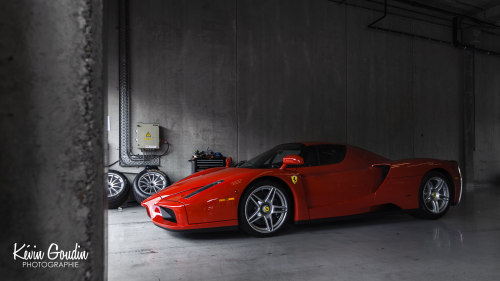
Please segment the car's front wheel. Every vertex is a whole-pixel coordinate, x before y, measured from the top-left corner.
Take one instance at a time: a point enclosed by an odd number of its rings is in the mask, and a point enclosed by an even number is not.
[[[451,183],[445,175],[436,171],[431,171],[424,176],[421,183],[419,191],[419,208],[417,216],[428,219],[437,219],[443,216],[448,210],[450,206],[450,198],[451,193],[450,191]]]
[[[271,236],[280,231],[284,228],[291,215],[293,208],[293,204],[288,195],[286,190],[279,184],[273,181],[262,181],[252,185],[247,189],[240,200],[239,209],[239,225],[242,230],[254,236]]]

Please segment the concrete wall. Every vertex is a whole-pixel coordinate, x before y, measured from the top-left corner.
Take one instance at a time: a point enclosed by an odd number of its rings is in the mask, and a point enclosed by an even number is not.
[[[500,58],[494,58],[484,55],[475,55],[475,113],[475,132],[474,167],[474,171],[475,179],[480,182],[491,182],[500,183]]]
[[[247,159],[279,143],[296,141],[319,140],[344,141],[346,126],[345,92],[346,88],[345,27],[345,11],[332,5],[327,1],[289,1],[285,8],[280,1],[238,1],[237,57],[238,93],[238,159],[242,160]]]
[[[170,153],[162,159],[162,168],[173,180],[178,180],[190,173],[190,164],[188,160],[196,149],[204,150],[208,147],[220,151],[226,155],[236,156],[237,137],[236,120],[236,87],[234,35],[235,31],[234,21],[235,5],[234,1],[208,1],[204,4],[194,1],[130,1],[131,51],[131,120],[134,127],[137,122],[155,122],[161,125],[162,137],[170,143]],[[111,30],[109,47],[108,90],[110,124],[111,130],[109,134],[110,162],[118,160],[118,85],[117,42],[118,30]],[[110,26],[117,26],[118,19],[115,14],[108,18]],[[133,168],[124,169],[119,171],[139,171]]]
[[[0,13],[0,35],[2,39],[0,46],[0,88],[2,99],[0,106],[0,148],[0,210],[2,217],[0,240],[0,275],[2,280],[104,280],[104,210],[105,202],[103,166],[103,137],[102,32],[102,4],[100,0],[86,1],[47,1],[13,0],[2,2]],[[81,261],[79,268],[23,268],[21,259],[13,260],[14,243],[31,245],[31,249],[46,251],[51,243],[57,243],[60,250],[73,250],[76,242],[89,254],[88,260]],[[46,254],[44,261],[49,261]]]
[[[463,161],[464,148],[463,109],[463,53],[451,46],[368,29],[367,25],[382,13],[363,8],[340,5],[328,1],[298,0],[285,2],[245,0],[219,1],[171,1],[150,0],[131,4],[132,122],[159,122],[164,128],[165,137],[172,145],[170,154],[162,159],[162,169],[176,181],[190,173],[188,160],[193,150],[210,148],[241,161],[282,142],[315,140],[345,142],[363,147],[391,158],[431,157]],[[109,113],[112,121],[109,142],[111,163],[118,159],[117,32],[110,34],[109,63]],[[451,40],[451,28],[390,16],[380,25]],[[477,58],[476,67],[482,71],[484,87],[478,84],[478,98],[498,99],[499,91],[489,80],[500,72],[490,55]],[[493,107],[487,107],[484,116],[489,125],[478,125],[478,139],[487,140],[480,132],[498,128]],[[484,170],[479,179],[489,181],[500,173],[491,166],[478,164],[477,169]],[[484,154],[486,161],[495,162],[498,156]],[[486,149],[498,148],[497,142],[490,141]],[[117,168],[123,171],[138,172],[133,168]],[[110,21],[116,25],[116,16]]]

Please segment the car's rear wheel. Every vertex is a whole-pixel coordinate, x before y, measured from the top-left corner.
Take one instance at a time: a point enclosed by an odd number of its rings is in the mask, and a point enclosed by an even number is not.
[[[446,214],[450,206],[451,191],[450,188],[453,185],[443,173],[435,171],[431,171],[424,176],[421,183],[419,191],[419,209],[416,215],[419,217],[429,219],[437,219]]]
[[[262,181],[252,185],[247,189],[240,200],[239,209],[239,223],[242,230],[254,236],[271,236],[282,230],[285,226],[290,216],[293,209],[292,203],[285,189],[279,184],[273,181]]]
[[[157,169],[153,168],[146,168],[135,177],[133,185],[133,191],[134,197],[138,203],[140,203],[150,196],[163,189],[170,185],[170,181],[167,175],[163,172]]]
[[[129,191],[130,189],[127,178],[121,173],[117,171],[113,170],[109,170],[107,174],[107,178],[108,188],[107,190],[108,206],[109,209],[114,209],[119,207],[125,202],[128,197]]]

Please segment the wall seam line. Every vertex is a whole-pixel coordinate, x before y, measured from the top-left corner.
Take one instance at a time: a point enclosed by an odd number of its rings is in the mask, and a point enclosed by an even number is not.
[[[347,33],[348,25],[348,18],[347,5],[344,5],[344,21],[345,27],[344,25],[345,41],[345,143],[348,143],[348,31]]]
[[[236,66],[235,73],[236,77],[235,78],[235,96],[236,130],[236,159],[238,162],[240,161],[239,156],[239,121],[240,123],[239,116],[239,66],[238,43],[238,0],[235,0],[235,68]]]

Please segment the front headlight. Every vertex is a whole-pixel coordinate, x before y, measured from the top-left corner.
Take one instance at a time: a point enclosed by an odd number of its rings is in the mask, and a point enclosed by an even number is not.
[[[205,190],[223,182],[225,180],[221,180],[217,181],[202,187],[198,189],[184,197],[186,199],[191,197]]]

